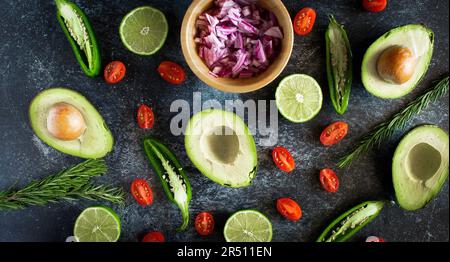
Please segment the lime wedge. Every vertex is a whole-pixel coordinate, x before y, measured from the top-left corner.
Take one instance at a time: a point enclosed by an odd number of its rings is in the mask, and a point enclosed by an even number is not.
[[[120,220],[116,213],[109,208],[105,207],[89,207],[82,212],[78,217],[75,223],[74,231],[74,235],[76,239],[80,242],[115,242],[119,239],[121,226],[120,225]]]
[[[283,79],[280,83],[275,93],[276,102],[279,112],[287,119],[296,123],[302,123],[310,120],[318,114],[322,106],[323,98],[321,88],[314,78],[303,74],[294,74]]]
[[[165,16],[161,11],[149,6],[143,6],[132,10],[122,19],[119,30],[121,39],[126,48],[135,53],[141,55],[151,55],[157,52],[163,45],[166,39],[168,32],[168,24]]]
[[[225,225],[224,230],[224,236],[227,242],[270,242],[272,238],[272,225],[269,219],[265,216],[259,212],[254,210],[243,210],[235,213],[228,219]]]

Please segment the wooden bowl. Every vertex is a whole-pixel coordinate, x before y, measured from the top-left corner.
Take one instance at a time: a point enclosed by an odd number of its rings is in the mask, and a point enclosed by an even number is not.
[[[281,50],[277,57],[266,70],[255,76],[250,78],[241,79],[223,78],[217,78],[209,74],[209,70],[201,58],[199,57],[197,45],[194,41],[197,31],[195,25],[197,18],[204,12],[213,6],[213,0],[193,0],[184,17],[181,30],[181,43],[184,56],[190,68],[198,78],[208,85],[224,92],[239,93],[244,93],[254,91],[262,88],[272,82],[282,71],[288,62],[292,52],[294,36],[292,22],[288,12],[281,0],[259,0],[257,4],[266,9],[272,11],[277,18],[284,35],[282,42]]]

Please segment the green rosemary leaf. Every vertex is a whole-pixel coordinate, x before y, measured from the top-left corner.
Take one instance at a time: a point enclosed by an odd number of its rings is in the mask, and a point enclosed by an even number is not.
[[[108,186],[88,184],[80,190],[75,192],[71,192],[70,196],[74,196],[91,200],[103,200],[118,204],[122,204],[125,195],[122,188],[117,188]]]
[[[448,92],[449,86],[449,77],[446,76],[432,88],[409,104],[403,110],[396,114],[388,121],[380,124],[374,128],[371,132],[364,136],[356,147],[348,154],[339,160],[338,166],[342,168],[347,166],[361,155],[376,146],[378,146],[384,141],[388,140],[394,135],[396,131],[403,131],[406,127],[407,123],[415,116],[417,115],[431,103],[436,101],[443,97]]]
[[[100,176],[106,173],[107,167],[103,160],[91,160],[86,161],[53,175],[48,176],[40,180],[33,181],[23,188],[18,190],[11,188],[0,193],[0,210],[11,209],[19,209],[34,205],[43,205],[57,202],[61,200],[74,200],[82,198],[92,200],[104,200],[116,203],[122,203],[124,198],[124,194],[121,188],[114,188],[101,185],[97,186],[91,184],[90,179],[93,177]]]

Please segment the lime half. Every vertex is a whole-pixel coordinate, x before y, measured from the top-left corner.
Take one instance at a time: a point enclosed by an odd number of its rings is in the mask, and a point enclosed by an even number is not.
[[[105,207],[89,207],[82,212],[78,217],[75,223],[74,231],[74,235],[76,239],[80,242],[115,242],[119,239],[120,233],[120,220],[116,213],[112,209]]]
[[[314,78],[303,74],[294,74],[283,79],[280,83],[275,93],[276,102],[279,112],[287,119],[296,123],[302,123],[310,120],[318,114],[322,106],[323,98],[321,88]]]
[[[261,213],[257,211],[253,210],[243,210],[235,213],[228,219],[225,225],[224,230],[224,236],[227,242],[270,242],[272,238],[272,225],[269,219]]]
[[[161,11],[149,6],[143,6],[132,10],[122,19],[119,30],[120,36],[123,43],[130,51],[140,55],[151,55],[157,52],[163,45],[166,39],[168,32],[168,24],[165,16]]]

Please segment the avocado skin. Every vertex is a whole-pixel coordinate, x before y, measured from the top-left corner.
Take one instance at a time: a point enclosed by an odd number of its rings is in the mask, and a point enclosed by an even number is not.
[[[423,208],[436,197],[441,190],[449,174],[449,141],[448,134],[443,130],[437,126],[433,125],[424,125],[417,127],[405,135],[399,144],[394,154],[392,166],[392,176],[396,199],[400,207],[408,211],[414,211]],[[405,160],[410,149],[419,144],[427,141],[422,138],[428,136],[428,141],[438,140],[441,146],[440,150],[435,148],[441,155],[441,162],[440,167],[434,175],[425,181],[422,180],[419,184],[420,191],[415,186],[414,182],[404,170],[400,168],[407,164]],[[433,187],[429,188],[424,187],[426,182],[431,180],[434,182]],[[411,202],[412,198],[417,198]]]
[[[51,147],[63,153],[82,158],[91,159],[98,159],[103,157],[112,151],[114,143],[113,137],[108,127],[103,118],[97,110],[84,96],[77,92],[67,88],[58,87],[44,90],[35,97],[30,104],[29,111],[29,116],[30,124],[37,137]],[[47,110],[53,105],[62,102],[69,103],[80,110],[86,122],[87,127],[85,133],[81,136],[80,141],[65,141],[54,138],[46,130],[46,124]],[[80,144],[77,148],[76,143]]]

